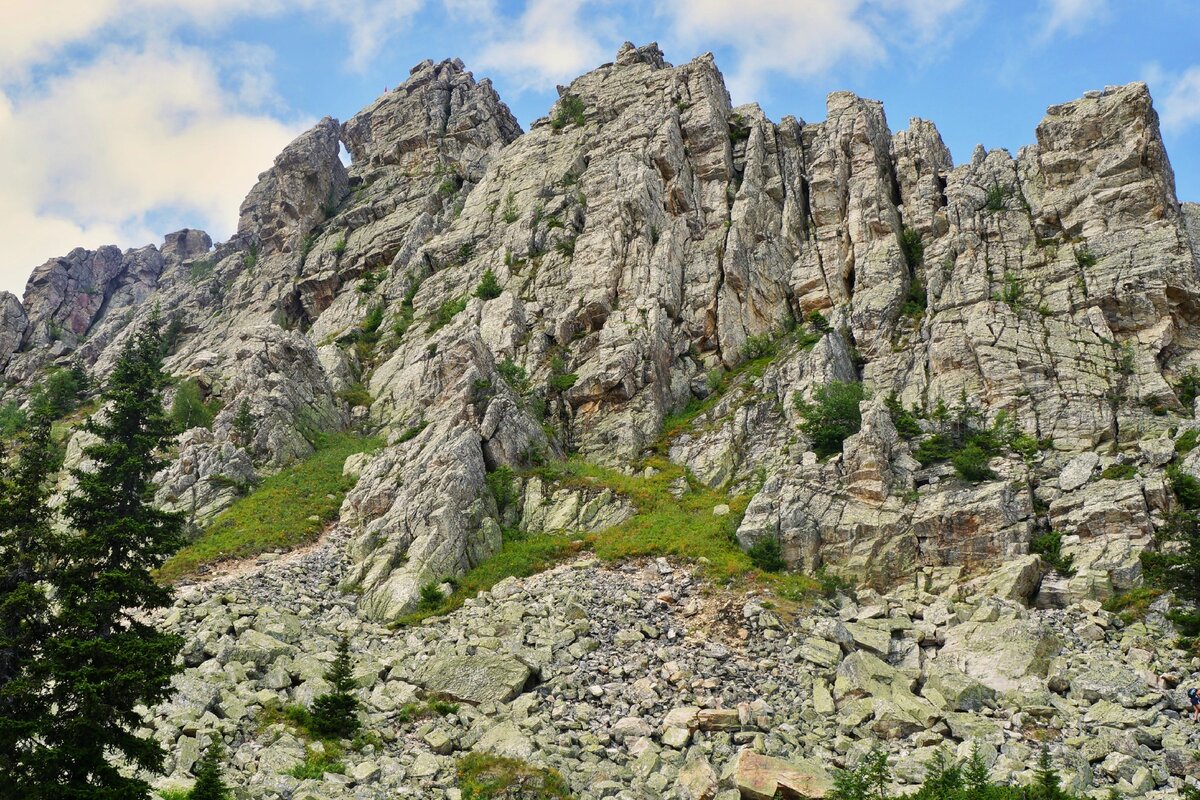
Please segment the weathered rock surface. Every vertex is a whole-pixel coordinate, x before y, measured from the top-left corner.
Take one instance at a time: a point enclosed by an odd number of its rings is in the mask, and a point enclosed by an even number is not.
[[[1034,724],[1059,732],[1055,751],[1070,756],[1079,786],[1166,798],[1193,769],[1180,754],[1193,750],[1174,698],[1157,693],[1146,677],[1189,670],[1162,627],[1122,626],[1093,603],[1141,583],[1140,553],[1178,506],[1166,470],[1200,476],[1200,449],[1186,453],[1196,411],[1180,380],[1200,363],[1200,207],[1180,203],[1146,86],[1109,87],[1047,110],[1033,144],[1015,153],[982,149],[956,167],[932,122],[916,119],[893,134],[879,102],[834,92],[823,121],[771,120],[755,104],[734,108],[711,54],[673,67],[655,45],[623,46],[614,61],[571,81],[547,116],[523,132],[488,80],[477,81],[458,60],[418,63],[404,83],[341,125],[328,117],[289,145],[246,196],[235,237],[216,246],[202,230],[171,232],[160,247],[79,249],[34,269],[22,300],[0,295],[1,402],[25,403],[47,370],[77,363],[102,380],[130,332],[157,312],[169,337],[168,369],[222,407],[211,427],[182,433],[156,499],[202,526],[261,478],[312,453],[324,434],[351,430],[381,436],[387,444],[345,466],[357,482],[342,505],[335,545],[292,566],[272,561],[222,598],[198,588],[171,622],[191,632],[178,697],[157,717],[181,778],[214,731],[237,749],[237,780],[253,796],[447,796],[454,753],[478,748],[560,767],[581,796],[727,796],[813,775],[808,765],[852,765],[875,739],[888,743],[905,786],[916,783],[936,744],[980,745],[997,773],[1020,781],[1032,751],[1024,731]],[[588,567],[501,585],[451,618],[394,634],[379,626],[415,609],[423,588],[457,578],[494,555],[510,533],[599,534],[637,513],[636,498],[535,468],[571,455],[642,475],[649,452],[688,468],[695,484],[716,492],[743,548],[775,538],[788,565],[886,591],[794,620],[750,603],[744,638],[715,636],[694,582],[666,564],[653,577]],[[264,734],[250,724],[272,702],[307,702],[322,691],[335,631],[362,633],[365,718],[385,731],[405,706],[440,691],[464,700],[459,712],[389,736],[338,779],[304,783],[282,774],[303,757],[305,744],[278,724]],[[830,458],[818,459],[802,411],[830,382],[863,382],[862,425]],[[973,476],[922,449],[936,431],[993,430],[996,441]],[[1030,551],[1034,538],[1052,530],[1075,570]],[[67,464],[80,463],[79,433],[67,442]],[[248,435],[233,424],[243,407],[254,422]]]
[[[878,743],[886,749],[900,794],[918,785],[938,747],[962,758],[977,747],[996,781],[1028,782],[1038,746],[1029,731],[1047,737],[1066,784],[1090,796],[1105,797],[1113,787],[1128,796],[1167,800],[1195,770],[1190,755],[1195,740],[1182,691],[1159,688],[1156,676],[1170,672],[1190,686],[1196,669],[1185,652],[1155,646],[1169,629],[1161,615],[1128,627],[1090,601],[1062,610],[1029,611],[1019,604],[995,599],[953,600],[912,591],[883,596],[867,591],[817,603],[795,618],[766,614],[766,596],[737,597],[662,559],[610,568],[585,559],[527,579],[508,579],[448,616],[395,632],[371,620],[336,588],[347,565],[344,531],[306,553],[265,560],[248,573],[185,588],[165,621],[190,635],[174,697],[151,714],[150,723],[172,755],[162,786],[187,785],[188,769],[213,735],[230,747],[228,779],[248,799],[319,791],[324,798],[453,798],[456,758],[471,751],[502,755],[557,769],[580,800],[602,798],[823,796],[831,789],[833,770],[856,764]],[[345,755],[346,777],[306,783],[285,774],[304,758],[305,740],[269,710],[285,703],[312,703],[342,633],[352,635],[364,730],[379,739]],[[997,650],[1026,637],[1012,626],[1055,632],[1054,646],[1019,658]],[[846,628],[869,625],[892,632],[887,654],[859,645]],[[458,699],[456,709],[426,717],[412,711],[448,693]],[[719,613],[731,603],[739,633]],[[969,675],[991,660],[1000,665],[977,678]],[[1101,630],[1099,639],[1079,633],[1088,625]],[[1006,682],[1001,690],[986,684],[998,674]],[[818,661],[798,654],[830,651]]]

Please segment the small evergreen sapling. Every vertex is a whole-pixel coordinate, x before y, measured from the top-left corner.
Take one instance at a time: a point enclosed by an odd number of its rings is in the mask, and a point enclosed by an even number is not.
[[[479,284],[476,290],[476,295],[482,300],[487,301],[499,297],[502,292],[502,288],[495,274],[490,267],[484,271]]]
[[[253,441],[255,432],[255,423],[248,400],[242,399],[237,412],[232,422],[233,432],[238,444],[243,448],[248,449]]]
[[[357,716],[358,702],[354,694],[356,686],[353,676],[353,669],[349,651],[349,638],[343,637],[339,643],[337,656],[324,678],[332,685],[332,691],[316,698],[313,702],[311,716],[311,728],[317,735],[340,738],[350,738],[357,732],[360,724]]]
[[[188,800],[230,800],[231,795],[229,790],[224,783],[221,772],[221,761],[223,757],[223,748],[219,741],[214,741],[205,751],[194,771],[197,780],[188,796]]]

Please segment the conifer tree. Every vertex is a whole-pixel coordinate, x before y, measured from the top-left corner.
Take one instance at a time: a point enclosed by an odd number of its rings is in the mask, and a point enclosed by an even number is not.
[[[205,751],[194,771],[196,781],[188,796],[189,800],[229,800],[231,794],[223,781],[220,766],[223,755],[223,749],[218,739],[214,741]]]
[[[50,441],[50,419],[43,414],[35,413],[14,465],[0,451],[0,775],[4,776],[9,789],[0,789],[0,797],[25,796],[29,781],[28,760],[32,738],[44,723],[49,710],[35,667],[40,642],[46,635],[50,604],[41,583],[52,557],[55,540],[47,505],[48,481],[55,462]]]
[[[991,796],[992,785],[990,779],[990,773],[976,742],[962,771],[965,787],[971,796],[986,800]]]
[[[28,797],[37,800],[142,800],[150,795],[147,782],[118,767],[115,756],[131,767],[152,771],[161,770],[163,753],[158,743],[137,733],[142,723],[137,706],[151,706],[167,697],[182,639],[159,631],[145,619],[144,611],[167,607],[173,598],[171,588],[158,585],[150,573],[181,544],[181,516],[154,509],[152,477],[165,463],[161,452],[173,435],[173,424],[163,411],[162,396],[168,379],[162,371],[162,348],[156,319],[131,336],[116,363],[101,397],[105,409],[83,426],[100,440],[83,451],[94,466],[93,471],[73,470],[76,486],[64,504],[64,515],[72,529],[60,563],[49,576],[57,598],[40,668],[57,711],[39,731],[33,761],[35,784]]]
[[[354,695],[356,686],[353,676],[353,669],[349,651],[349,641],[346,636],[339,641],[337,657],[324,677],[331,685],[333,690],[315,699],[312,708],[312,728],[318,735],[347,738],[354,735],[360,726],[357,716],[358,702]]]
[[[243,397],[232,423],[232,428],[238,444],[242,447],[248,449],[254,438],[254,420],[248,400]]]
[[[1037,765],[1034,771],[1034,781],[1031,787],[1030,797],[1039,800],[1064,800],[1067,796],[1060,787],[1060,779],[1054,767],[1048,746],[1043,744],[1040,750]]]

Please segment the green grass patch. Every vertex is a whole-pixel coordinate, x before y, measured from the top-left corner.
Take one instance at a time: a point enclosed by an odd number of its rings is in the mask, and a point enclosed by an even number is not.
[[[702,564],[701,573],[714,582],[731,584],[735,582],[767,586],[792,599],[820,590],[819,583],[808,576],[778,572],[767,572],[756,567],[751,557],[738,546],[735,534],[749,500],[749,495],[730,496],[700,484],[681,466],[655,455],[643,463],[657,471],[653,476],[629,475],[577,459],[551,465],[538,470],[544,477],[556,480],[562,485],[607,488],[631,500],[637,510],[630,519],[614,527],[586,535],[585,540],[600,559],[608,561],[657,556],[669,556]],[[680,477],[686,480],[689,489],[679,498],[674,497],[669,490]],[[713,514],[713,508],[720,504],[730,505],[730,513],[721,517]]]
[[[1101,473],[1100,478],[1110,480],[1126,480],[1133,479],[1137,474],[1136,468],[1130,464],[1112,464],[1104,469]]]
[[[456,580],[454,592],[437,606],[423,607],[399,619],[397,625],[415,625],[427,618],[446,614],[462,606],[465,600],[487,590],[508,577],[526,577],[546,570],[580,552],[583,544],[577,539],[568,535],[526,534],[507,532],[500,551]]]
[[[420,720],[437,717],[442,717],[458,713],[459,708],[457,704],[441,698],[434,697],[421,702],[413,702],[404,704],[398,711],[396,717],[397,722],[404,724]]]
[[[191,796],[191,789],[180,788],[159,789],[156,794],[162,800],[188,800]]]
[[[328,742],[324,742],[322,751],[311,748],[307,750],[304,761],[291,768],[287,773],[292,777],[302,780],[306,779],[321,780],[326,773],[345,774],[345,766],[340,759],[341,753],[339,748],[332,745]]]
[[[195,572],[198,567],[231,558],[248,558],[268,551],[291,548],[314,540],[328,521],[336,517],[345,494],[354,484],[356,479],[342,474],[343,462],[352,454],[371,451],[382,445],[382,440],[341,433],[322,435],[315,453],[306,459],[266,479],[249,495],[240,499],[214,519],[197,540],[181,549],[158,570],[159,581],[170,582]]]
[[[569,785],[555,770],[536,767],[523,761],[481,753],[470,753],[459,759],[456,769],[459,787],[463,800],[499,800],[509,798],[527,800],[570,800]]]
[[[1109,598],[1103,605],[1104,610],[1117,615],[1127,624],[1139,621],[1145,618],[1152,603],[1163,594],[1163,589],[1145,586],[1132,589]]]
[[[397,625],[415,625],[430,617],[444,615],[462,606],[463,602],[509,577],[524,577],[541,572],[588,549],[602,560],[614,562],[629,558],[669,556],[702,564],[701,572],[709,579],[728,585],[741,584],[769,588],[785,599],[799,602],[823,590],[821,582],[803,574],[763,571],[738,545],[734,535],[750,496],[731,497],[696,483],[682,467],[655,456],[644,464],[660,471],[650,477],[625,474],[575,458],[541,467],[527,473],[567,487],[608,489],[629,499],[638,510],[628,521],[599,532],[559,534],[507,532],[501,550],[458,580],[454,592],[438,604],[429,603],[397,621]],[[689,481],[689,490],[678,500],[669,493],[670,486],[681,476]],[[732,512],[724,516],[713,515],[713,507],[728,503]]]

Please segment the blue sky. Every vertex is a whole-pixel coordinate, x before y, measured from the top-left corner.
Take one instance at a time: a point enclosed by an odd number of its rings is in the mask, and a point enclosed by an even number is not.
[[[343,120],[404,78],[418,60],[459,56],[478,77],[489,76],[524,126],[546,113],[559,83],[612,58],[622,41],[657,41],[675,64],[711,49],[726,76],[735,102],[758,101],[774,120],[788,114],[819,122],[827,92],[844,88],[883,101],[893,131],[916,115],[935,120],[958,164],[979,144],[1012,150],[1030,142],[1046,107],[1107,85],[1145,79],[1152,88],[1182,200],[1200,200],[1200,3],[1184,0],[981,0],[538,0],[0,0],[0,207],[0,288],[20,293],[31,268],[76,246],[157,244],[165,232],[190,225],[225,239],[236,225],[237,207],[258,174],[293,136],[327,113]]]

